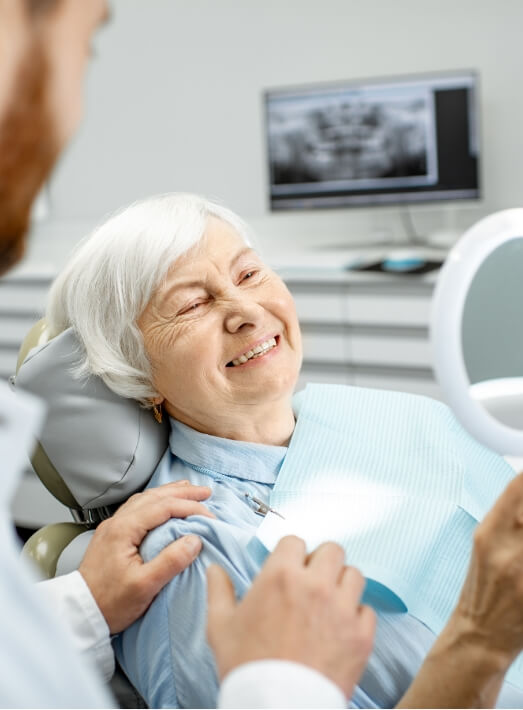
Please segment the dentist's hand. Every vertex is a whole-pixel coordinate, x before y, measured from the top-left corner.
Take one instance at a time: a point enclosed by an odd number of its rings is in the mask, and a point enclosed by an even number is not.
[[[226,573],[216,564],[208,568],[208,638],[216,656],[219,673],[221,680],[234,668],[246,662],[264,659],[285,659],[309,666],[324,674],[341,688],[346,697],[350,697],[371,653],[375,629],[375,614],[369,607],[359,604],[365,580],[356,569],[344,566],[344,551],[333,542],[322,545],[307,558],[304,541],[291,535],[281,540],[242,601],[237,604],[232,584]]]
[[[199,502],[208,498],[211,492],[209,488],[193,486],[186,481],[172,483],[134,495],[109,519],[102,522],[96,529],[79,569],[106,620],[112,634],[122,631],[144,613],[156,595],[167,582],[187,567],[199,554],[202,544],[200,538],[191,534],[181,538],[168,545],[154,560],[144,563],[139,553],[139,546],[148,532],[173,517],[184,518],[194,514],[215,517]]]

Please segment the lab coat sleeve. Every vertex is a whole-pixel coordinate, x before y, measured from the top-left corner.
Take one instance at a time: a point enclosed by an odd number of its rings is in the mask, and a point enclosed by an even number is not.
[[[226,676],[220,689],[218,707],[223,708],[347,708],[347,702],[340,688],[319,672],[302,664],[281,660],[263,660],[248,663],[238,667]]]
[[[113,650],[111,644],[109,628],[85,581],[79,571],[41,582],[37,585],[48,599],[58,615],[62,617],[71,631],[75,645],[83,656],[89,658],[104,680],[109,681],[113,675],[115,666]]]

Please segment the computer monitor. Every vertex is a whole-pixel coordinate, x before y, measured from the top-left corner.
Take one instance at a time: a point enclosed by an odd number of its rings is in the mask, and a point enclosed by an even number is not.
[[[270,205],[272,210],[415,203],[439,200],[473,199],[480,197],[479,176],[478,82],[475,71],[456,72],[395,78],[342,82],[265,91],[266,125],[270,191]]]

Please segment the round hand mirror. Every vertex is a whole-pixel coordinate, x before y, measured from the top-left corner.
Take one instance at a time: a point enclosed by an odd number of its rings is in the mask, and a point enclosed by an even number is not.
[[[503,455],[523,456],[523,209],[503,210],[483,219],[466,232],[451,251],[440,273],[433,298],[431,324],[431,336],[436,376],[448,402],[461,422],[475,438]]]

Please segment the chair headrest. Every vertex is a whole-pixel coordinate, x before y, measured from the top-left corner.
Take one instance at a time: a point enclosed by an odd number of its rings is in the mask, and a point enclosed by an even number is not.
[[[167,448],[169,432],[168,423],[158,424],[150,411],[143,408],[136,401],[115,395],[97,376],[79,379],[72,374],[83,350],[71,328],[29,352],[16,377],[16,386],[40,397],[48,407],[46,422],[39,441],[40,465],[54,469],[81,508],[96,508],[122,502],[146,484]],[[52,489],[54,495],[71,507],[75,507],[67,497]]]

